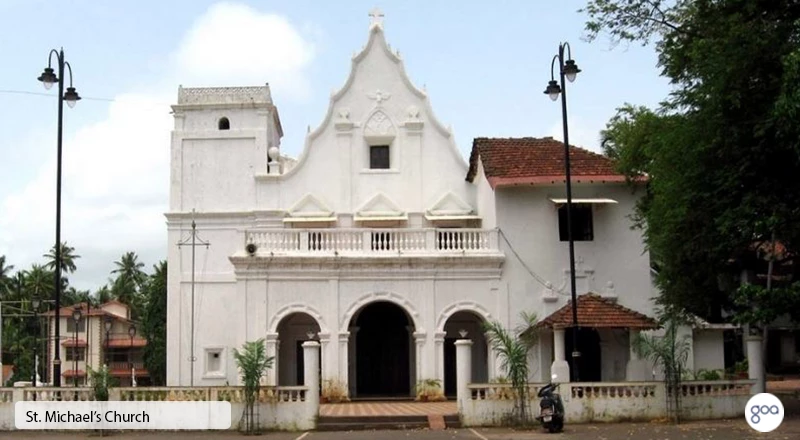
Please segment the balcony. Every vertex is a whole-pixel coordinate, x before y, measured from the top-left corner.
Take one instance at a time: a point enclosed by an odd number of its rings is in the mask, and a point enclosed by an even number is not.
[[[256,255],[277,255],[318,256],[338,255],[343,256],[388,255],[427,255],[498,254],[498,230],[455,228],[404,229],[397,229],[296,229],[252,230],[246,232],[246,244],[254,244],[256,248]]]

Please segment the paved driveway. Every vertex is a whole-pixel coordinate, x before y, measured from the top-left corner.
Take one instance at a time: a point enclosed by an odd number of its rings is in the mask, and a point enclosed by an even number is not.
[[[131,433],[117,434],[106,437],[110,440],[242,440],[250,439],[281,440],[394,440],[420,439],[425,440],[620,440],[762,440],[766,438],[773,440],[794,440],[800,438],[800,418],[794,417],[785,420],[781,427],[769,434],[763,434],[753,431],[744,420],[734,420],[703,422],[691,422],[675,426],[657,423],[617,424],[567,425],[563,434],[549,434],[540,430],[526,431],[522,432],[506,429],[455,429],[440,431],[419,430],[407,431],[362,431],[340,432],[278,433],[270,433],[257,437],[249,437],[233,432],[171,433]],[[6,432],[0,434],[0,439],[30,439],[39,440],[52,439],[57,440],[100,439],[96,435],[61,433]]]

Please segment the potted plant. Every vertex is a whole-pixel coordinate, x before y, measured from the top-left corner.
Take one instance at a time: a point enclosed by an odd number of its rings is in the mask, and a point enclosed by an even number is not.
[[[432,401],[441,401],[446,400],[441,385],[441,380],[437,379],[425,379],[418,382],[416,388],[416,400],[421,402]]]
[[[734,368],[734,374],[737,379],[749,379],[749,364],[747,359],[743,360],[735,363]]]

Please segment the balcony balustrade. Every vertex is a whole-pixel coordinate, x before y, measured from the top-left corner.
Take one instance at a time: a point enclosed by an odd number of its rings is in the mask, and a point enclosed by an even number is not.
[[[407,254],[430,255],[498,253],[498,230],[455,228],[406,229],[397,229],[297,229],[251,230],[246,232],[246,244],[253,244],[257,247],[256,255],[272,254],[279,255],[376,255]]]

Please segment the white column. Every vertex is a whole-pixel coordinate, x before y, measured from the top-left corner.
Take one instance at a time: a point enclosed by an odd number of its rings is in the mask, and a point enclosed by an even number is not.
[[[444,341],[446,333],[444,332],[438,332],[434,334],[435,352],[435,363],[436,379],[442,380],[442,386],[444,386]]]
[[[456,375],[457,387],[457,399],[459,411],[463,408],[464,404],[463,402],[468,401],[471,397],[468,386],[471,381],[472,361],[471,351],[473,343],[471,340],[461,339],[455,341],[456,351],[456,359],[457,371]]]
[[[416,376],[412,382],[412,391],[415,384],[420,380],[428,376],[423,372],[425,371],[423,361],[423,351],[426,339],[426,333],[422,332],[414,332],[413,334],[415,342],[414,346],[415,350],[415,360]]]
[[[266,386],[277,386],[278,370],[279,361],[278,356],[278,333],[268,333],[266,336],[266,357],[273,357],[273,368],[267,370],[266,375]]]
[[[762,342],[762,336],[758,335],[749,335],[746,339],[748,367],[748,375],[749,379],[753,379],[757,382],[752,386],[751,391],[754,394],[762,393],[766,392],[763,387],[764,369],[761,346]]]
[[[339,358],[338,379],[345,388],[348,389],[348,370],[349,338],[350,332],[341,332],[339,335]]]
[[[308,387],[308,391],[306,395],[306,403],[315,407],[318,412],[320,394],[319,391],[319,350],[320,344],[315,341],[307,341],[302,344],[304,352],[304,384]]]
[[[328,369],[335,368],[335,364],[331,365],[332,360],[331,351],[333,351],[330,342],[330,333],[318,333],[319,341],[321,345],[320,354],[320,373],[323,377],[327,377],[329,378],[334,377],[328,373]]]
[[[554,329],[553,333],[554,341],[554,360],[551,367],[551,374],[557,375],[557,381],[560,383],[565,383],[570,382],[570,368],[568,363],[565,359],[565,329]],[[549,380],[549,378],[544,378],[545,380]]]
[[[636,339],[641,332],[637,329],[629,329],[629,358],[626,369],[626,381],[645,381],[647,377],[647,369],[646,360],[640,359],[634,348]]]

